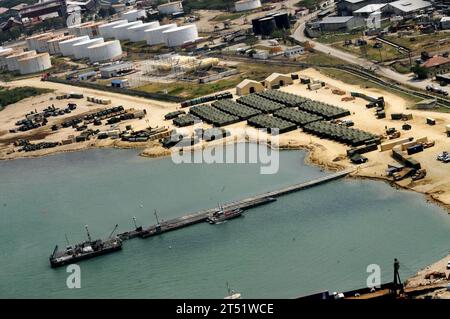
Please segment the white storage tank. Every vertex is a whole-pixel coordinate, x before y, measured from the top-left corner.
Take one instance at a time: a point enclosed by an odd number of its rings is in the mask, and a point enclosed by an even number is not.
[[[165,39],[163,35],[163,32],[169,30],[177,28],[177,24],[166,24],[168,25],[163,25],[149,30],[145,30],[144,33],[144,37],[148,45],[155,45],[165,43]]]
[[[75,59],[80,59],[84,58],[89,57],[88,48],[93,45],[101,43],[105,43],[103,38],[93,38],[95,39],[90,39],[83,41],[77,43],[73,45],[73,50]]]
[[[49,50],[49,46],[48,42],[54,39],[58,39],[63,37],[63,34],[60,34],[56,35],[52,34],[50,35],[44,36],[37,39],[36,40],[35,50],[39,53],[48,52]]]
[[[157,8],[160,14],[164,14],[168,15],[179,12],[183,12],[183,8],[182,3],[181,1],[176,1],[174,2],[170,2],[163,4],[159,5]]]
[[[139,10],[135,9],[136,10],[132,10],[122,13],[121,16],[122,19],[126,19],[127,21],[132,22],[142,18],[146,18],[146,11],[142,9]]]
[[[11,55],[17,53],[19,53],[11,48],[6,48],[0,47],[0,68],[3,69],[7,67],[6,58]]]
[[[104,24],[103,23],[100,27],[99,25],[99,30],[100,36],[101,36],[106,39],[113,38],[112,28],[115,26],[128,23],[128,22],[129,21],[121,19],[123,20],[118,20]]]
[[[113,29],[113,37],[118,40],[128,40],[129,38],[129,30],[127,30],[131,27],[143,24],[143,22],[139,20],[140,21],[131,22],[115,26],[111,29]]]
[[[61,49],[60,51],[59,43],[66,40],[71,39],[75,37],[74,35],[68,35],[58,38],[54,38],[50,40],[47,42],[48,48],[48,53],[52,55],[62,54],[61,53]]]
[[[21,74],[29,74],[38,72],[43,71],[52,67],[51,62],[50,55],[47,53],[42,53],[32,56],[23,58],[18,60],[18,65],[20,73]]]
[[[130,41],[134,42],[145,41],[145,31],[151,29],[158,27],[159,27],[159,22],[157,21],[152,21],[154,22],[142,23],[144,24],[134,26],[129,28],[129,37]]]
[[[91,63],[97,62],[108,61],[116,59],[122,56],[122,49],[119,40],[113,40],[98,44],[88,47],[88,52]]]
[[[6,57],[6,59],[7,69],[10,71],[14,71],[19,70],[18,60],[28,57],[29,57],[33,56],[37,54],[35,50],[30,50],[32,51],[26,51],[19,53],[13,54]]]
[[[37,45],[37,39],[47,36],[52,34],[52,32],[46,32],[48,33],[44,33],[31,36],[27,38],[26,39],[27,48],[30,50],[35,50]]]
[[[79,42],[84,41],[89,39],[89,37],[87,36],[79,36],[81,37],[76,37],[71,39],[65,40],[59,43],[60,51],[61,49],[61,54],[64,56],[70,56],[74,54],[73,49],[73,45]]]
[[[185,25],[174,29],[163,31],[163,35],[165,40],[166,45],[169,47],[177,47],[182,45],[187,42],[194,41],[198,39],[198,34],[197,27],[194,23],[190,25]]]
[[[235,2],[235,10],[238,12],[253,10],[261,7],[261,1],[259,0],[242,0]]]

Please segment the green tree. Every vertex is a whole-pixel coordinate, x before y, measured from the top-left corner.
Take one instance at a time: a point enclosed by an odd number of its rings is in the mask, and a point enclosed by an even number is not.
[[[417,75],[419,79],[426,79],[428,76],[428,70],[424,67],[419,65],[412,67],[412,71]]]

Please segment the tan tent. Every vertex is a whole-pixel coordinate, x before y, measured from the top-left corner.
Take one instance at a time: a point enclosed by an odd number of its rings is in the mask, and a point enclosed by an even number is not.
[[[247,95],[252,93],[256,93],[264,91],[264,86],[259,82],[252,80],[246,79],[237,85],[236,89],[236,93],[238,96],[242,96]]]
[[[293,81],[291,77],[287,75],[285,75],[278,73],[274,73],[267,77],[264,81],[264,85],[267,89],[271,89],[275,87],[280,87],[293,84]]]

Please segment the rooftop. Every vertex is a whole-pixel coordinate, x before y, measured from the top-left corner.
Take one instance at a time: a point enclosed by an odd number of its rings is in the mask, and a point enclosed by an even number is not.
[[[388,4],[379,3],[381,4],[370,4],[359,9],[353,12],[356,13],[370,13],[378,11],[382,8],[386,6]]]
[[[422,0],[400,0],[388,4],[391,6],[405,13],[412,12],[432,6],[430,2]]]
[[[105,72],[113,71],[117,70],[130,69],[134,68],[134,64],[130,62],[126,62],[126,63],[117,64],[108,66],[101,68],[100,67],[100,71],[107,71]]]
[[[450,59],[440,56],[435,56],[425,61],[427,62],[423,63],[423,67],[429,68],[434,67],[441,65],[450,63]]]
[[[331,17],[326,17],[321,20],[320,23],[332,24],[335,23],[345,23],[349,21],[355,17],[353,16],[335,16]]]
[[[249,84],[255,84],[262,85],[261,83],[254,80],[246,79],[244,80],[236,86],[238,87],[236,88],[242,88]]]

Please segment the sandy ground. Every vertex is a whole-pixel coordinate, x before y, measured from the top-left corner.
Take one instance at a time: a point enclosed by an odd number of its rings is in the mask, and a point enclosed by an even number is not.
[[[425,179],[413,183],[410,178],[397,182],[398,186],[414,190],[428,195],[448,208],[450,204],[450,182],[449,165],[436,161],[436,155],[448,149],[448,139],[445,134],[445,124],[450,123],[450,114],[425,111],[407,110],[408,105],[405,100],[393,94],[347,84],[330,78],[313,69],[307,69],[298,73],[301,75],[324,81],[327,85],[317,91],[309,91],[305,85],[296,84],[282,88],[282,90],[349,109],[352,114],[348,118],[354,121],[355,127],[377,134],[383,134],[385,127],[395,127],[402,132],[402,137],[419,137],[427,136],[428,140],[437,142],[435,146],[413,156],[428,171]],[[122,131],[126,125],[132,125],[135,131],[148,127],[173,127],[170,121],[164,121],[163,115],[179,108],[178,104],[170,103],[82,88],[77,88],[62,84],[42,82],[38,77],[6,84],[12,86],[22,86],[26,85],[54,89],[55,93],[27,99],[9,106],[0,113],[0,143],[10,142],[13,138],[30,138],[30,134],[44,137],[46,141],[59,141],[73,135],[79,135],[71,128],[61,129],[55,133],[48,130],[52,123],[45,129],[34,130],[29,133],[8,133],[9,129],[14,127],[14,123],[28,112],[35,109],[39,111],[52,104],[56,106],[65,106],[69,100],[49,100],[57,94],[75,92],[112,99],[111,106],[122,105],[126,108],[146,109],[148,115],[145,119],[122,122],[119,126]],[[312,163],[321,165],[333,169],[348,167],[352,165],[346,157],[347,146],[328,140],[321,139],[296,130],[272,139],[273,146],[283,148],[305,148],[311,150],[308,160]],[[61,151],[70,151],[88,147],[140,147],[146,149],[142,154],[148,156],[157,156],[168,155],[167,151],[153,143],[126,143],[119,141],[108,140],[96,141],[83,142],[55,148],[26,153],[11,153],[11,145],[1,145],[0,150],[0,159],[7,159],[26,156],[38,156]],[[388,164],[396,164],[389,151],[384,152],[376,151],[365,154],[369,162],[360,166],[354,175],[362,177],[386,179],[385,171]],[[347,92],[356,91],[372,96],[384,96],[387,103],[386,109],[387,119],[377,120],[374,115],[374,110],[365,108],[366,101],[358,98],[349,102],[341,102],[342,96],[331,93],[335,87]],[[413,119],[407,122],[413,126],[411,131],[401,131],[402,121],[393,121],[389,119],[392,112],[413,113]],[[78,106],[75,115],[103,107],[89,102],[85,100],[73,100]],[[243,132],[234,133],[233,129],[247,128],[247,132],[258,132],[242,122],[226,127],[236,136]],[[434,126],[430,126],[425,123],[426,117],[433,117],[438,123]],[[73,114],[49,119],[58,121]],[[206,147],[204,142],[196,147]],[[192,132],[192,127],[186,130]],[[227,142],[233,142],[230,137]],[[108,128],[104,125],[101,130]],[[204,128],[209,127],[205,123]]]
[[[450,284],[450,269],[447,269],[447,265],[450,261],[450,254],[441,260],[425,268],[420,271],[414,276],[408,279],[405,283],[405,292],[421,291],[422,289],[426,289],[429,291],[423,291],[414,298],[417,298],[450,299],[450,291],[447,290],[447,285]],[[445,274],[445,278],[439,276],[439,274]]]

